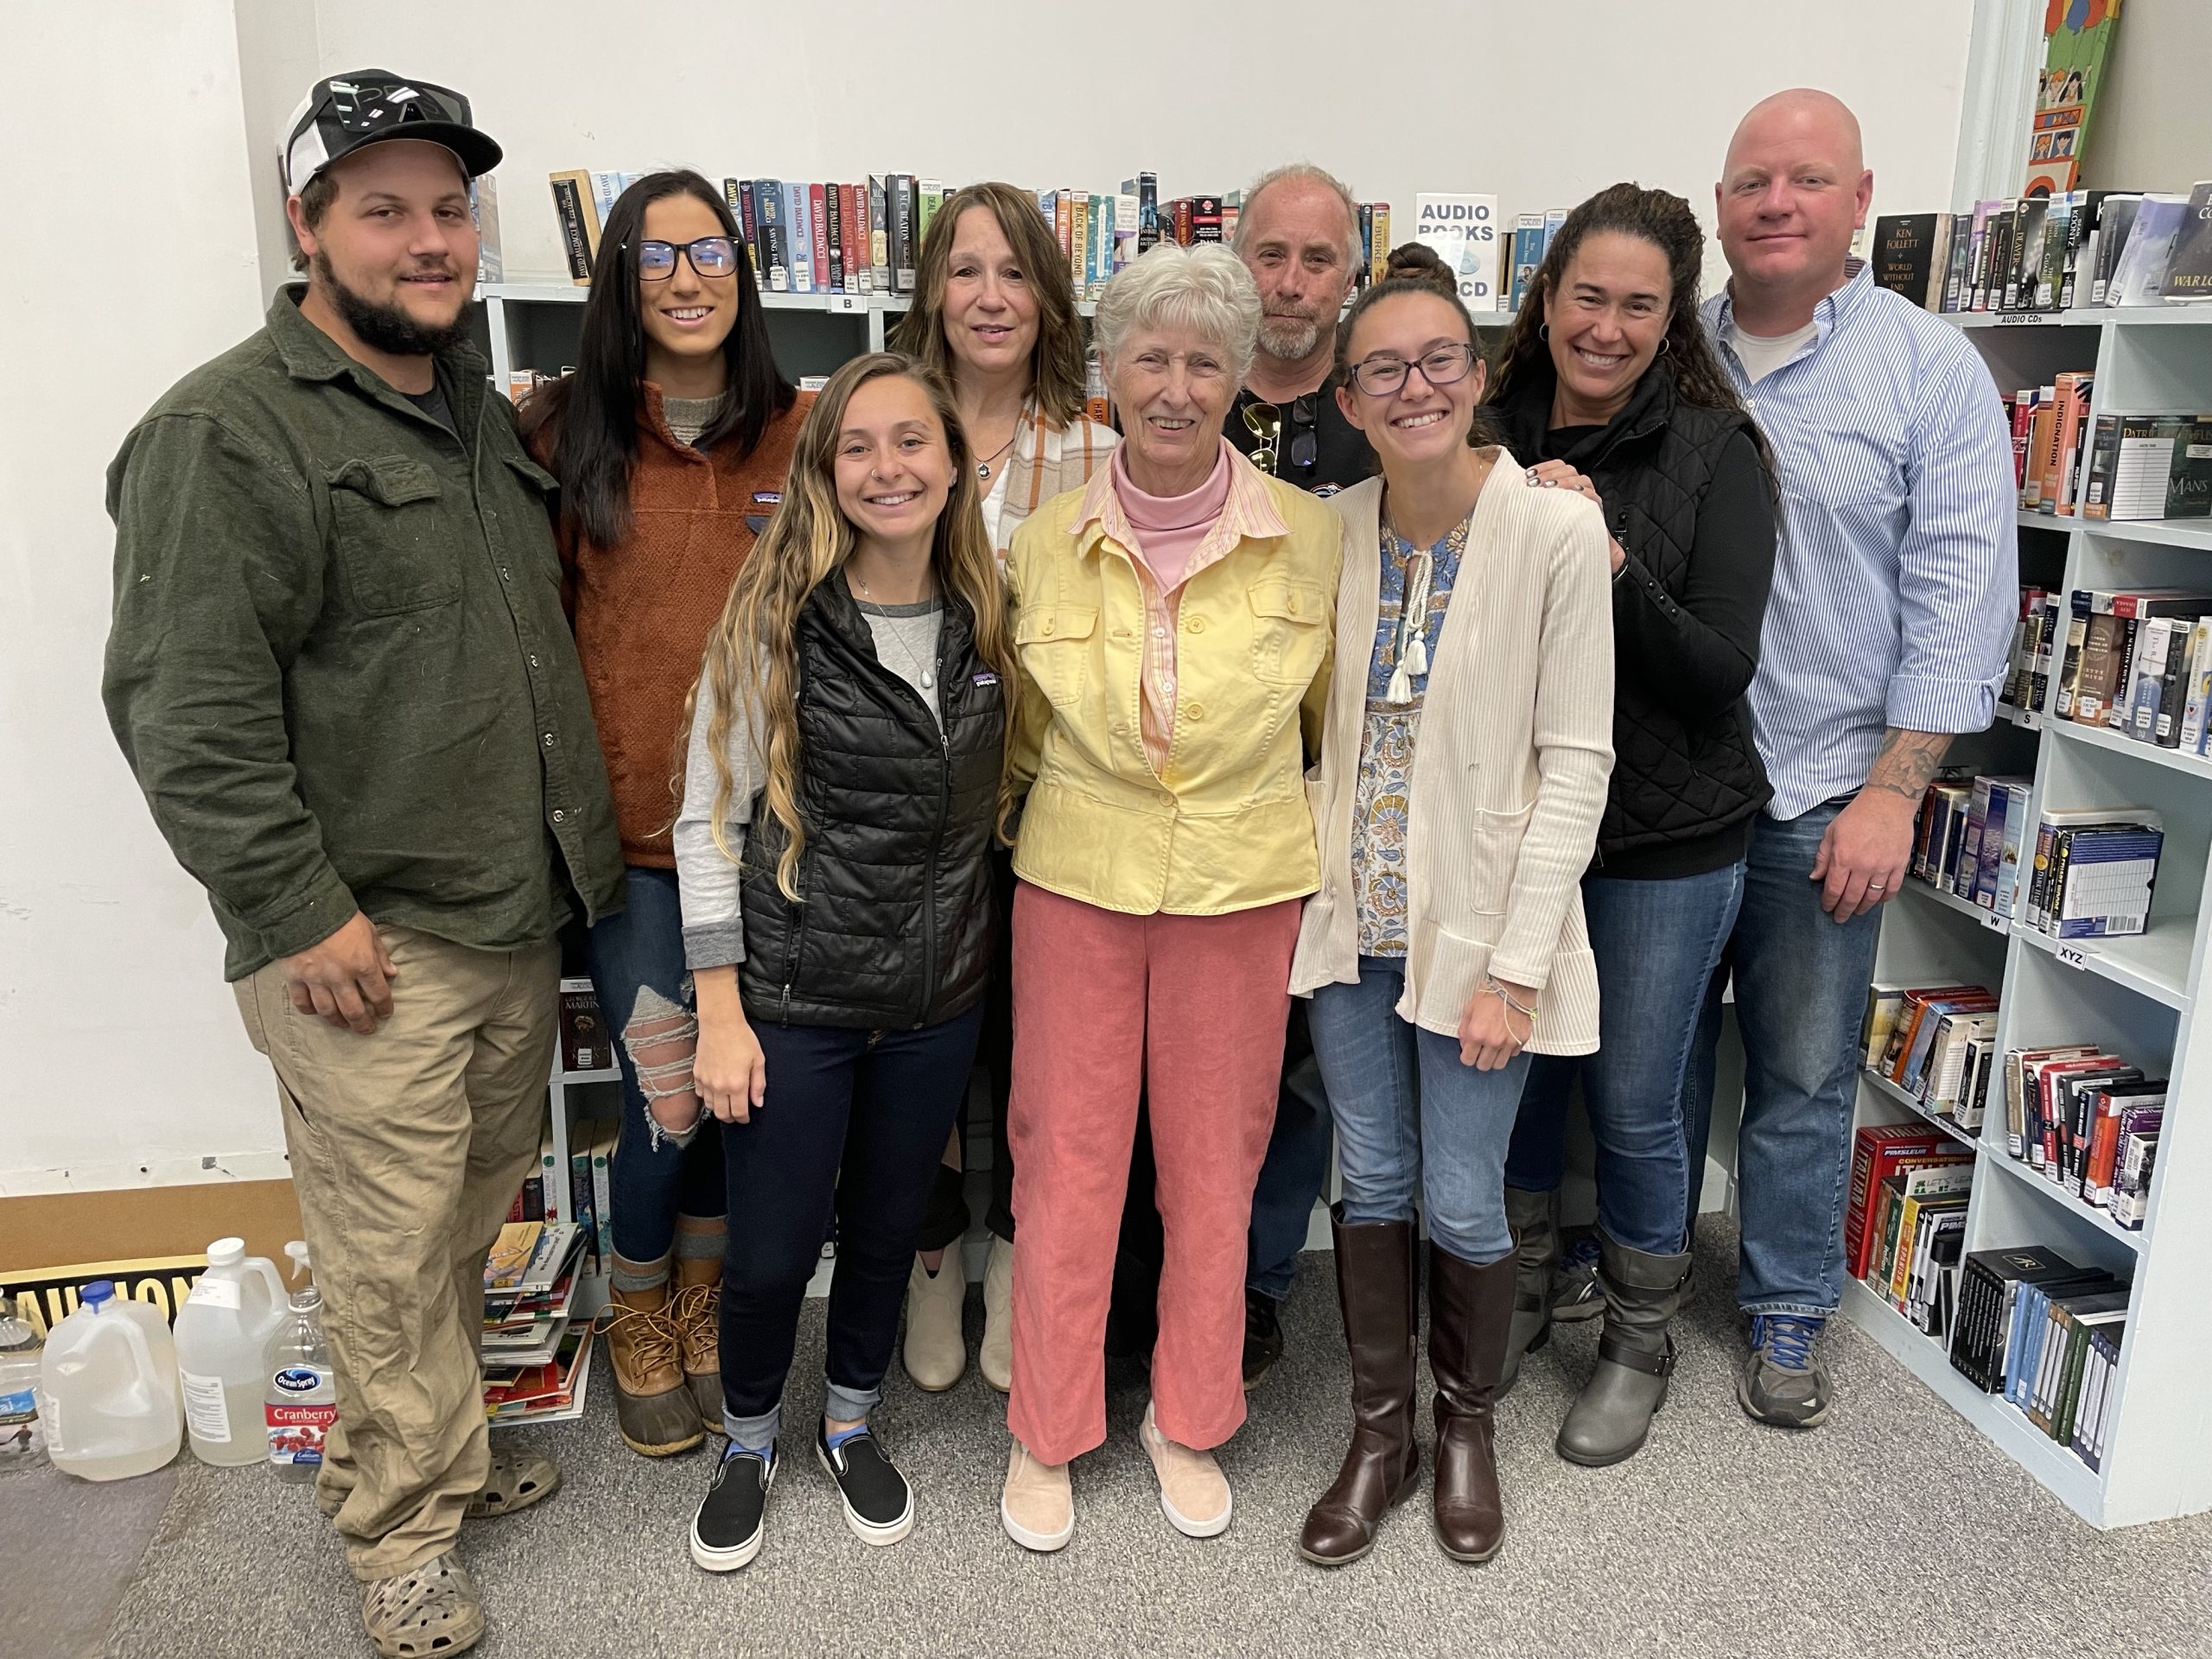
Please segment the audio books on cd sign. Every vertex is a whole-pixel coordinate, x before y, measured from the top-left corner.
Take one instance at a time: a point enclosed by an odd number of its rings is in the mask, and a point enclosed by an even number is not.
[[[1414,238],[1432,249],[1457,277],[1460,299],[1472,311],[1488,311],[1498,308],[1497,286],[1500,271],[1497,199],[1491,195],[1418,194]]]

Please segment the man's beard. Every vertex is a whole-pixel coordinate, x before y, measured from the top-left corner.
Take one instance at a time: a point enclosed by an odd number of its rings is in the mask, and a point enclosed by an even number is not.
[[[330,299],[331,307],[365,346],[378,352],[397,356],[436,355],[461,343],[467,335],[466,307],[446,327],[433,327],[418,321],[397,305],[376,302],[346,286],[336,275],[326,251],[318,249],[311,262]]]
[[[1285,361],[1298,361],[1312,353],[1320,339],[1320,326],[1317,318],[1268,317],[1263,318],[1259,333],[1259,348],[1270,357]]]

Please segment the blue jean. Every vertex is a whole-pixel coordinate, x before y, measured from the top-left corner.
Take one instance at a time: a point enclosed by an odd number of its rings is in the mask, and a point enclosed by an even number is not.
[[[947,1136],[961,1107],[983,1017],[982,1007],[921,1029],[887,1031],[755,1022],[767,1076],[764,1103],[747,1122],[721,1127],[729,1207],[746,1219],[731,1235],[725,1256],[720,1331],[725,1427],[737,1444],[759,1448],[774,1441],[803,1300],[834,1211],[838,1249],[827,1312],[826,1416],[839,1422],[863,1420],[876,1405],[893,1352],[918,1230]]]
[[[1294,998],[1274,1122],[1255,1191],[1248,1243],[1247,1287],[1280,1301],[1287,1295],[1295,1275],[1298,1255],[1303,1250],[1313,1208],[1326,1184],[1331,1143],[1330,1106],[1307,1037],[1304,1001]]]
[[[1394,1012],[1403,990],[1403,965],[1398,959],[1361,957],[1357,983],[1322,985],[1310,998],[1309,1021],[1315,1053],[1334,1118],[1343,1180],[1342,1218],[1347,1224],[1412,1221],[1418,1209],[1426,1217],[1430,1240],[1470,1265],[1502,1260],[1514,1247],[1503,1206],[1503,1163],[1530,1058],[1524,1052],[1499,1071],[1484,1071],[1462,1063],[1458,1039],[1414,1027]]]
[[[678,1214],[717,1218],[726,1212],[717,1125],[709,1116],[681,1144],[656,1129],[625,1033],[634,1021],[691,1011],[691,990],[683,950],[676,872],[633,865],[626,869],[627,905],[591,928],[588,941],[589,969],[621,1072],[624,1108],[608,1179],[613,1251],[628,1262],[656,1262],[671,1249]]]
[[[1737,1017],[1745,1050],[1745,1095],[1737,1156],[1741,1248],[1738,1298],[1745,1312],[1826,1317],[1840,1306],[1844,1273],[1842,1242],[1860,1026],[1881,924],[1878,907],[1840,925],[1821,908],[1821,887],[1808,878],[1824,832],[1845,803],[1833,800],[1787,822],[1758,817],[1750,843],[1744,899],[1731,942]],[[1718,1020],[1702,1021],[1697,1075],[1709,1081]]]
[[[1506,1185],[1529,1192],[1554,1192],[1563,1179],[1567,1093],[1578,1070],[1594,1141],[1599,1225],[1617,1244],[1654,1255],[1674,1255],[1684,1249],[1700,1172],[1688,1160],[1681,1102],[1707,990],[1742,904],[1746,867],[1739,861],[1713,872],[1659,880],[1585,876],[1581,890],[1600,990],[1600,1048],[1591,1057],[1534,1056],[1506,1166]]]

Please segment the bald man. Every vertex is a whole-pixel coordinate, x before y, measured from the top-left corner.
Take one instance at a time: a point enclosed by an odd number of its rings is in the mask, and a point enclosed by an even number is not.
[[[1719,233],[1732,278],[1703,314],[1724,361],[1777,455],[1786,521],[1750,698],[1758,746],[1774,791],[1751,839],[1745,894],[1731,945],[1738,1019],[1746,1053],[1745,1115],[1737,1147],[1742,1242],[1738,1295],[1752,1332],[1738,1397],[1746,1413],[1770,1424],[1809,1428],[1827,1416],[1830,1386],[1814,1345],[1841,1297],[1843,1224],[1861,1021],[1883,907],[1899,892],[1910,858],[1916,811],[1952,737],[1991,724],[2017,605],[2010,429],[1989,372],[1958,329],[1872,283],[1870,270],[1848,254],[1874,188],[1855,117],[1830,94],[1800,88],[1756,105],[1736,130],[1716,191]],[[1694,1160],[1705,1145],[1719,984],[1709,1000],[1688,1110]]]

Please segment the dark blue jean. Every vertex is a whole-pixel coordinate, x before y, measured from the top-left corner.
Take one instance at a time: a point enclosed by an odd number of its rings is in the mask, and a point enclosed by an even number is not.
[[[1590,1057],[1534,1056],[1506,1166],[1506,1185],[1530,1192],[1553,1192],[1563,1179],[1568,1090],[1579,1070],[1595,1147],[1599,1224],[1618,1244],[1649,1254],[1674,1255],[1684,1248],[1701,1169],[1688,1154],[1682,1101],[1707,988],[1739,911],[1746,878],[1744,863],[1712,872],[1660,880],[1586,876],[1581,890],[1599,985],[1600,1048]]]
[[[721,1125],[728,1206],[746,1222],[731,1231],[725,1258],[720,1330],[725,1427],[739,1444],[758,1447],[774,1440],[801,1307],[834,1210],[837,1255],[827,1313],[827,1414],[838,1421],[863,1419],[875,1405],[893,1354],[918,1234],[934,1177],[965,1090],[984,1014],[980,1005],[958,1017],[917,1030],[884,1031],[757,1022],[753,1027],[765,1053],[766,1097],[747,1122]]]
[[[1307,1034],[1306,1006],[1303,999],[1293,999],[1275,1121],[1255,1191],[1248,1244],[1247,1286],[1279,1301],[1287,1296],[1295,1276],[1298,1254],[1304,1249],[1313,1211],[1327,1180],[1332,1128],[1328,1100]]]
[[[623,1110],[608,1181],[614,1253],[631,1262],[653,1262],[671,1251],[678,1213],[709,1218],[725,1214],[718,1126],[708,1117],[685,1145],[657,1134],[624,1033],[633,1021],[691,1009],[691,988],[685,963],[676,872],[633,865],[626,868],[626,906],[594,925],[588,935],[589,969],[622,1074]]]
[[[1880,925],[1879,907],[1839,925],[1820,906],[1821,887],[1808,878],[1823,835],[1844,803],[1833,800],[1785,823],[1762,817],[1756,821],[1749,850],[1745,894],[1730,945],[1737,1018],[1745,1050],[1745,1095],[1737,1156],[1741,1250],[1738,1298],[1745,1313],[1825,1316],[1840,1306],[1843,1277],[1842,1243],[1859,1033]],[[1702,1021],[1693,1088],[1709,1089],[1719,1019]]]

